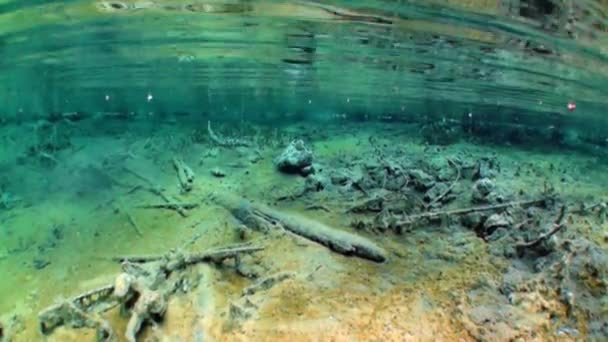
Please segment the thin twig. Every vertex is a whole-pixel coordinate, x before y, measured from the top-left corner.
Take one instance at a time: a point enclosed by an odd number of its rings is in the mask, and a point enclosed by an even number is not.
[[[128,219],[130,224],[132,225],[136,232],[139,236],[143,236],[143,232],[142,231],[131,214],[129,212],[125,211],[125,213]]]

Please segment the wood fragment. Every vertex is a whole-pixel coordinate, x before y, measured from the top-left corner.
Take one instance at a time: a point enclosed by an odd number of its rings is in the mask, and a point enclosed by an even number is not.
[[[226,259],[232,258],[240,254],[251,254],[263,250],[265,247],[257,246],[251,246],[247,244],[237,244],[212,250],[196,253],[183,254],[184,263],[187,265],[203,262],[220,262]],[[153,262],[161,260],[174,258],[175,253],[167,253],[169,254],[155,255],[131,255],[110,257],[110,260],[118,262],[143,263]]]
[[[180,159],[174,157],[172,160],[174,168],[177,173],[177,177],[179,182],[180,188],[183,193],[192,191],[195,175],[191,168],[187,165]]]
[[[138,208],[147,209],[166,209],[178,211],[181,209],[182,210],[188,210],[193,209],[198,207],[200,205],[197,203],[161,203],[157,204],[146,204],[137,206]]]
[[[467,208],[439,211],[435,211],[411,215],[405,217],[396,223],[396,225],[404,225],[411,224],[423,219],[433,219],[445,216],[450,216],[463,215],[475,212],[493,211],[513,207],[521,207],[540,206],[545,203],[546,199],[536,199],[538,200],[520,201],[515,201],[493,205],[481,206]]]
[[[125,167],[124,170],[139,179],[145,182],[149,186],[144,189],[151,193],[160,197],[164,201],[170,205],[166,209],[170,209],[175,211],[179,213],[183,217],[188,217],[187,209],[181,206],[168,196],[164,192],[163,188],[154,183],[153,181],[146,177],[130,169]]]
[[[331,210],[325,206],[324,205],[316,204],[311,204],[313,205],[309,205],[304,209],[307,210],[321,210],[329,213]]]
[[[516,244],[515,247],[518,249],[535,247],[552,236],[565,227],[566,211],[566,206],[562,205],[559,212],[558,216],[553,225],[552,229],[548,232],[540,234],[538,238],[528,242],[521,242]]]

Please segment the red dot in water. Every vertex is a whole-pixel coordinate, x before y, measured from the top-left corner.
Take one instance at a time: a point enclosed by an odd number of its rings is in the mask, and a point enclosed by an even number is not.
[[[574,111],[576,108],[576,104],[572,101],[570,101],[567,106],[567,107],[569,111]]]

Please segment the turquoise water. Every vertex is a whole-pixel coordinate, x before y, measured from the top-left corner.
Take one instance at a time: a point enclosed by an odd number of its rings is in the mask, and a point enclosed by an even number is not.
[[[605,126],[603,87],[607,81],[605,10],[599,1],[565,2],[561,6],[549,5],[551,1],[495,1],[443,2],[406,1],[308,2],[255,1],[166,2],[160,1],[5,1],[2,13],[2,104],[7,117],[48,113],[113,111],[145,114],[150,111],[158,113],[185,112],[235,116],[259,117],[259,112],[269,112],[278,118],[286,112],[303,115],[362,112],[378,116],[388,114],[408,118],[429,114],[461,116],[464,112],[472,111],[510,121],[514,115],[546,119],[566,115],[570,120],[600,122]],[[577,115],[570,115],[566,108],[569,101],[577,103]],[[147,103],[148,92],[155,100]]]
[[[608,335],[606,275],[606,193],[608,165],[608,2],[601,0],[429,0],[374,1],[140,0],[118,1],[83,0],[0,0],[0,340],[110,340],[100,321],[108,323],[119,341],[135,339],[124,334],[133,306],[131,300],[103,297],[104,306],[122,300],[125,310],[74,305],[95,317],[84,322],[66,320],[52,332],[41,328],[40,310],[85,291],[115,284],[118,272],[149,281],[107,258],[128,254],[162,254],[174,249],[202,251],[243,242],[262,243],[265,251],[222,265],[206,262],[164,273],[162,285],[147,287],[166,296],[167,312],[146,316],[136,340],[393,340],[605,339]],[[278,160],[286,153],[312,153],[285,169]],[[247,296],[243,290],[268,276],[269,284]],[[234,196],[234,202],[218,203],[220,195]],[[181,290],[167,290],[179,275]],[[558,269],[572,269],[568,276],[555,273]],[[133,289],[135,302],[145,291]],[[567,214],[558,221],[562,204]]]

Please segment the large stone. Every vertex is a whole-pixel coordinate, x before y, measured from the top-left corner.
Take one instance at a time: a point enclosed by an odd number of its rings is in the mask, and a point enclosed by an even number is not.
[[[434,178],[430,175],[423,171],[419,169],[412,169],[414,170],[409,170],[408,174],[415,188],[420,191],[425,191],[432,187],[435,183]]]
[[[301,173],[311,167],[313,158],[312,150],[305,146],[304,142],[301,140],[293,140],[275,160],[276,167],[281,171],[287,173]]]

